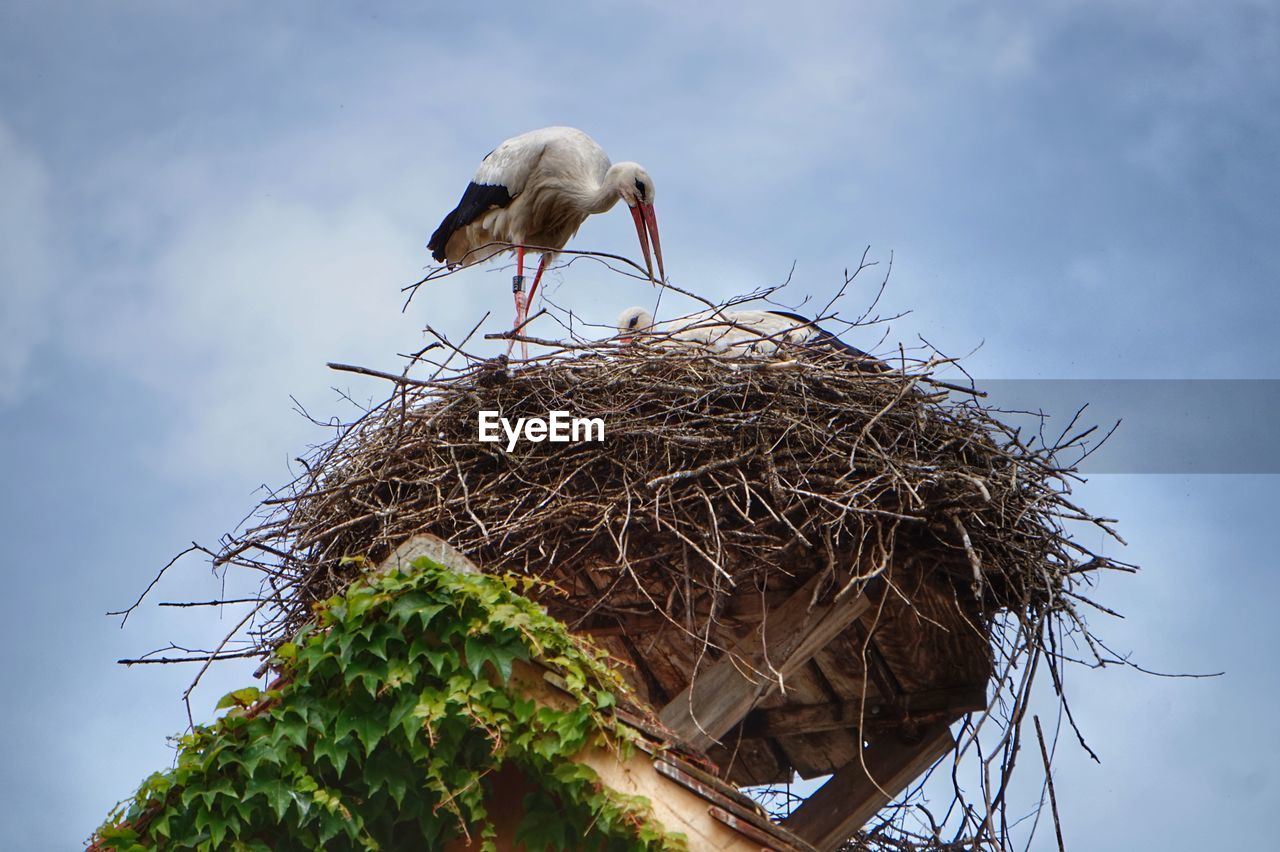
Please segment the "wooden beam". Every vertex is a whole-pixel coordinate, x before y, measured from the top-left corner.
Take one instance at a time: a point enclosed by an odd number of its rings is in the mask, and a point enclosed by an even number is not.
[[[986,685],[931,690],[901,695],[890,703],[872,686],[867,692],[864,700],[848,700],[814,705],[789,705],[777,708],[752,710],[743,723],[743,736],[749,738],[772,738],[797,734],[856,729],[875,730],[888,726],[897,727],[909,720],[920,722],[934,721],[933,717],[953,719],[960,714],[984,710],[986,706]]]
[[[892,670],[872,635],[879,613],[867,613],[852,629],[859,641],[861,656],[866,666],[866,674],[880,691],[883,701],[892,709],[901,710],[900,699],[904,692],[900,681]],[[867,620],[873,621],[869,626]]]
[[[782,823],[785,827],[823,852],[834,852],[882,808],[900,794],[913,780],[954,747],[954,740],[949,730],[949,723],[937,722],[920,729],[920,739],[907,743],[893,732],[884,732],[875,737],[863,751],[862,760],[855,760],[836,773]]]
[[[653,760],[653,767],[658,774],[702,797],[713,806],[708,810],[711,816],[743,835],[750,838],[769,850],[783,848],[790,852],[817,852],[808,843],[770,820],[760,809],[759,804],[749,799],[734,788],[682,761],[672,761],[665,755]]]
[[[663,724],[688,743],[705,750],[741,721],[756,704],[778,686],[779,675],[783,682],[870,607],[866,588],[852,589],[842,599],[811,605],[815,587],[822,578],[815,576],[779,606],[769,611],[762,623],[740,639],[724,657],[693,675],[692,683],[658,713]]]

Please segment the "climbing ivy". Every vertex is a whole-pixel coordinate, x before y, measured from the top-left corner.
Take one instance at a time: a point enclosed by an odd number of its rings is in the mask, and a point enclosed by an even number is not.
[[[530,849],[654,850],[685,847],[682,836],[665,834],[650,816],[647,800],[608,791],[591,769],[570,759],[587,744],[629,750],[632,733],[614,721],[611,710],[623,685],[599,651],[574,639],[538,606],[515,592],[530,580],[453,572],[430,560],[420,559],[408,570],[373,576],[318,606],[313,625],[276,652],[282,676],[273,690],[242,689],[225,696],[218,706],[229,711],[212,725],[199,727],[180,739],[175,769],[149,776],[133,798],[122,803],[94,836],[96,849],[368,850],[437,849],[453,838],[469,838],[479,849],[495,850],[495,831],[490,815],[492,772],[512,765],[532,782],[516,837]],[[564,709],[538,704],[508,685],[516,661],[535,661],[557,672],[574,700]]]

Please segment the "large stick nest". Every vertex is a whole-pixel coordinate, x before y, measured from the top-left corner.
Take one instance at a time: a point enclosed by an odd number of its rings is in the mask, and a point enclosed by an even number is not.
[[[618,578],[608,596],[582,602],[583,610],[627,612],[653,605],[671,614],[693,610],[696,598],[749,584],[764,588],[769,573],[865,575],[868,553],[881,563],[903,548],[953,578],[960,594],[977,596],[982,612],[1040,612],[1064,607],[1072,576],[1105,563],[1064,534],[1063,519],[1094,520],[1070,502],[1057,446],[1032,447],[968,394],[949,391],[929,378],[936,361],[872,372],[842,353],[790,349],[759,357],[731,357],[698,349],[608,344],[562,348],[515,370],[498,361],[479,361],[430,381],[400,380],[393,395],[316,451],[288,491],[268,501],[264,522],[227,543],[221,558],[267,571],[277,612],[258,632],[267,644],[305,621],[311,603],[336,593],[363,569],[353,555],[377,561],[408,536],[425,530],[450,541],[485,566],[554,579],[605,566]],[[605,419],[606,441],[570,443],[483,443],[476,438],[481,410],[497,410],[510,420],[558,411]]]

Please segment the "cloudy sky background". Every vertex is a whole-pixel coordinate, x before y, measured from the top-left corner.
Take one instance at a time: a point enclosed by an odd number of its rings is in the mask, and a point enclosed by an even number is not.
[[[1272,2],[1015,2],[704,4],[412,4],[72,2],[0,3],[0,529],[8,602],[0,630],[5,652],[0,819],[15,849],[74,847],[148,773],[170,762],[166,738],[186,725],[179,694],[195,671],[168,666],[124,670],[113,662],[167,643],[210,645],[237,616],[148,607],[122,631],[102,613],[126,605],[189,540],[213,543],[252,508],[258,486],[283,482],[291,458],[322,435],[292,410],[291,394],[317,418],[351,414],[335,388],[365,399],[385,389],[325,370],[329,359],[392,369],[428,324],[460,336],[491,307],[490,332],[509,321],[508,272],[476,268],[423,291],[404,315],[400,291],[429,261],[423,244],[487,150],[513,133],[554,123],[584,127],[617,159],[640,160],[655,177],[667,268],[677,284],[719,297],[782,281],[795,261],[793,296],[828,297],[865,247],[895,268],[882,310],[912,312],[890,326],[887,345],[927,338],[980,377],[1010,379],[1278,379],[1280,232],[1280,15]],[[1128,618],[1095,623],[1115,647],[1155,670],[1228,673],[1214,680],[1161,680],[1123,669],[1075,673],[1069,682],[1075,712],[1102,764],[1062,740],[1056,784],[1070,848],[1234,848],[1269,836],[1280,791],[1274,768],[1280,740],[1269,714],[1277,698],[1273,476],[1161,475],[1095,475],[1076,494],[1092,511],[1118,518],[1129,548],[1088,541],[1147,569],[1136,577],[1106,577],[1097,595]],[[580,265],[548,281],[547,294],[601,324],[653,292]],[[221,583],[195,558],[173,570],[152,601],[215,597]],[[576,246],[635,254],[634,229],[618,210],[584,225]],[[205,720],[219,695],[247,681],[249,666],[213,670],[193,701]]]

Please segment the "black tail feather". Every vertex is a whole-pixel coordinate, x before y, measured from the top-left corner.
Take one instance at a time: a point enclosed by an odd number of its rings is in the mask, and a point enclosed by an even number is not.
[[[472,183],[467,186],[457,207],[446,215],[431,237],[427,246],[436,262],[446,262],[446,246],[454,233],[472,222],[489,210],[508,206],[513,198],[505,186]]]
[[[859,369],[871,372],[888,372],[891,368],[881,360],[852,345],[847,343],[834,334],[814,324],[810,319],[794,313],[779,311],[769,311],[775,315],[796,321],[811,328],[813,332],[812,336],[806,341],[806,345],[826,347],[839,351],[857,360]]]

